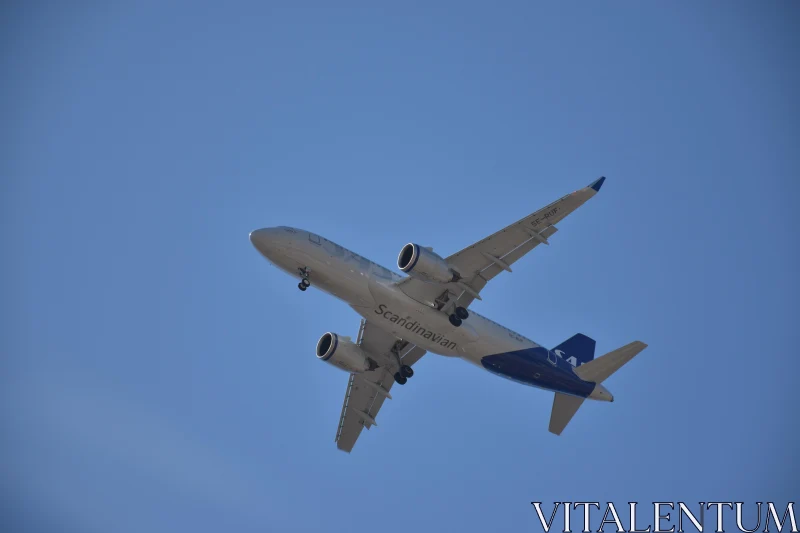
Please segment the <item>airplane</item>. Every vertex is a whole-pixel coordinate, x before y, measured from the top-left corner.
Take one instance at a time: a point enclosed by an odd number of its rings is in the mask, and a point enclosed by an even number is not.
[[[316,357],[350,374],[335,439],[337,448],[350,454],[364,427],[377,426],[376,417],[395,382],[403,386],[414,374],[413,366],[428,352],[449,357],[458,357],[512,381],[555,392],[548,431],[559,436],[586,399],[613,402],[615,397],[601,384],[648,345],[637,340],[595,359],[595,340],[579,333],[550,350],[468,308],[492,278],[503,272],[512,272],[511,266],[538,245],[548,245],[558,223],[599,192],[606,177],[603,177],[444,259],[430,248],[411,243],[401,247],[396,266],[408,276],[401,276],[317,234],[287,226],[258,229],[250,233],[250,242],[269,262],[299,280],[298,287],[302,292],[313,286],[349,304],[362,318],[357,340],[328,331],[316,343]]]

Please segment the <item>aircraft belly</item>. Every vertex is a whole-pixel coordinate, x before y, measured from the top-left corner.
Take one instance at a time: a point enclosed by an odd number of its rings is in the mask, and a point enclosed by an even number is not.
[[[426,316],[412,309],[406,309],[396,304],[377,303],[377,305],[370,307],[362,307],[352,306],[356,311],[372,323],[397,337],[412,343],[430,352],[445,356],[458,357],[464,355],[462,349],[469,341],[459,334],[453,326],[448,323],[449,329],[433,324]]]
[[[564,369],[550,363],[546,355],[547,350],[540,347],[483,356],[480,360],[482,366],[487,370],[495,374],[517,382],[535,387],[586,398],[593,390],[594,384],[577,379],[571,371]]]
[[[441,355],[459,357],[465,355],[465,347],[476,340],[476,332],[471,326],[457,328],[450,324],[447,316],[437,310],[430,308],[411,299],[398,290],[371,277],[368,284],[373,301],[371,306],[353,306],[356,311],[378,327],[431,352]]]
[[[310,279],[312,285],[352,305],[372,305],[372,299],[367,286],[366,275],[331,257],[322,250],[312,249],[313,253],[307,253],[303,250],[295,250],[291,251],[291,256],[296,263],[308,268],[311,272]],[[299,277],[295,271],[295,276]]]

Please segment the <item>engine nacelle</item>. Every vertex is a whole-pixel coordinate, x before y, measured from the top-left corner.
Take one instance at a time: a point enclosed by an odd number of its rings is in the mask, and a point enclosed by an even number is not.
[[[457,274],[448,265],[445,260],[430,249],[421,247],[417,244],[409,243],[402,248],[398,258],[398,267],[404,272],[412,276],[428,281],[443,283],[448,283],[457,279]]]
[[[377,368],[377,364],[363,352],[360,347],[346,338],[343,338],[332,332],[326,332],[319,340],[316,347],[316,356],[321,360],[331,364],[348,372],[361,373]]]

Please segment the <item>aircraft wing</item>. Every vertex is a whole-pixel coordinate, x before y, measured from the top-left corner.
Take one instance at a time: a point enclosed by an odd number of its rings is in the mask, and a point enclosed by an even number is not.
[[[396,344],[403,365],[413,366],[427,351],[405,341],[400,340],[363,319],[358,344],[383,365],[372,371],[359,374],[350,374],[335,440],[338,449],[350,453],[365,426],[367,429],[376,424],[375,419],[386,398],[391,399],[390,391],[395,382],[393,375],[397,366],[391,351]]]
[[[411,298],[430,305],[434,305],[440,309],[448,305],[452,306],[457,299],[457,305],[467,308],[475,298],[481,299],[480,292],[491,279],[504,271],[512,272],[511,266],[534,248],[541,244],[549,244],[548,239],[558,231],[555,225],[595,195],[605,181],[605,177],[601,177],[590,185],[569,194],[541,209],[489,236],[446,258],[446,262],[462,276],[460,282],[443,284],[426,282],[410,277],[398,283],[399,288]]]

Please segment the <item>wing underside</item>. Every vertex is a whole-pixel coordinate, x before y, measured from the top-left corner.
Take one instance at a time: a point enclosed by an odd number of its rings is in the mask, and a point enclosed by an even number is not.
[[[351,452],[363,429],[368,429],[377,424],[375,419],[385,400],[391,398],[390,391],[395,382],[393,377],[398,367],[396,359],[392,352],[393,347],[397,351],[403,365],[413,366],[426,352],[422,349],[395,337],[387,333],[363,319],[357,343],[381,364],[377,369],[359,374],[350,374],[335,439],[337,444],[337,448],[346,452]]]
[[[488,282],[503,271],[511,272],[513,264],[539,245],[549,243],[548,239],[559,230],[555,225],[579,207],[598,192],[605,178],[601,178],[588,186],[571,193],[518,221],[444,259],[461,277],[459,281],[443,284],[426,282],[410,277],[403,280],[398,285],[405,294],[415,300],[448,312],[457,305],[466,308],[476,299],[480,299],[480,293]]]

